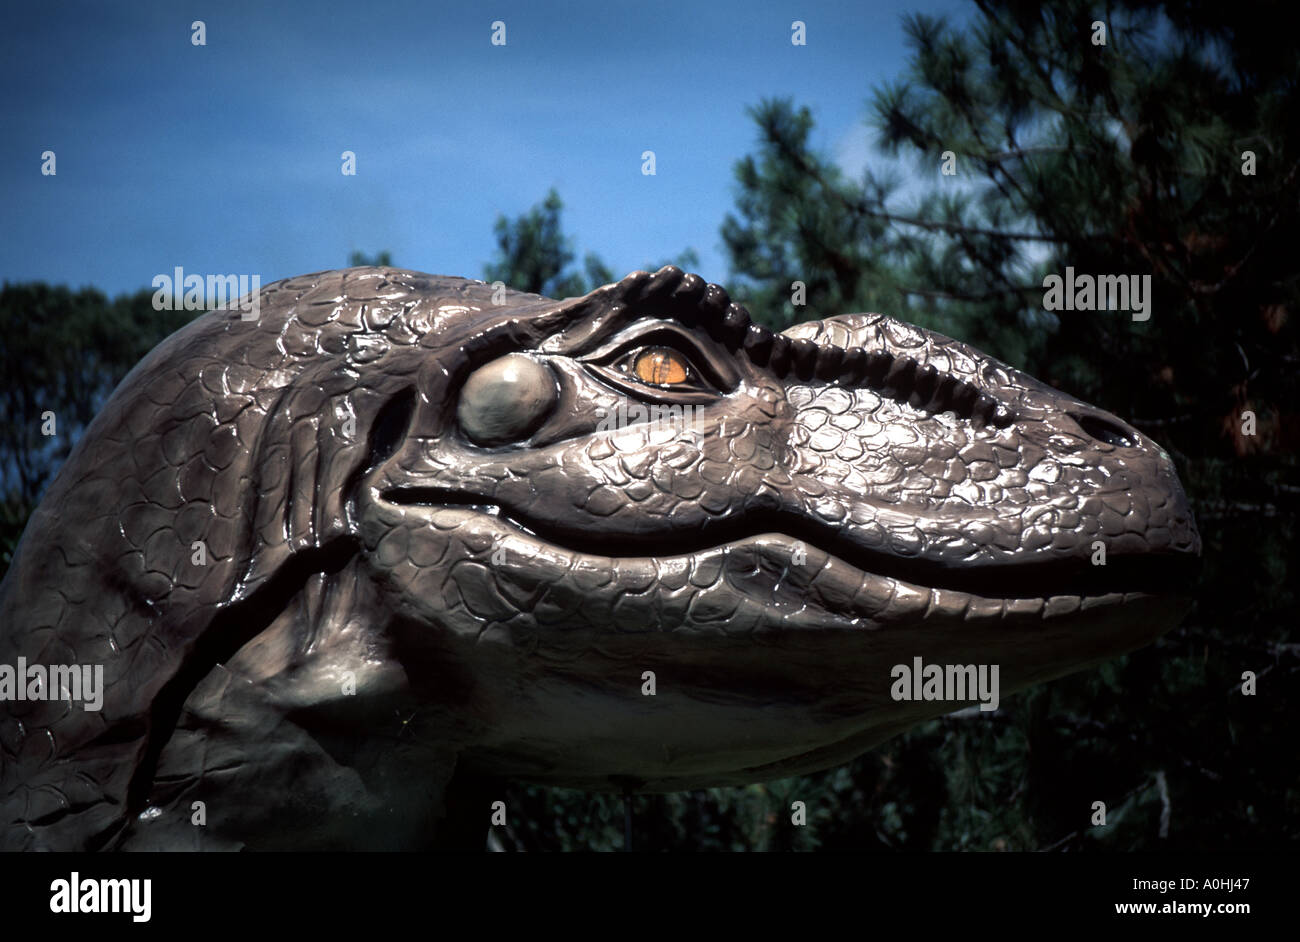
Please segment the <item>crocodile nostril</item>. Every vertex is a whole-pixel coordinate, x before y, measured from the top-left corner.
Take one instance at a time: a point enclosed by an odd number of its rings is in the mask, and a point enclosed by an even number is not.
[[[1072,413],[1071,416],[1082,429],[1093,438],[1106,443],[1120,447],[1135,447],[1137,443],[1136,437],[1133,433],[1114,422],[1093,414]]]

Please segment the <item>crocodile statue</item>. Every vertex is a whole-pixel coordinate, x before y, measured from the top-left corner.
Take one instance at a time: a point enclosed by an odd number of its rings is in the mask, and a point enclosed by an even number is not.
[[[1145,645],[1178,622],[1194,595],[1199,538],[1169,455],[1129,425],[947,337],[877,314],[845,314],[772,333],[717,286],[673,267],[634,274],[579,298],[557,301],[475,281],[366,266],[287,279],[264,287],[252,320],[236,308],[207,312],[160,344],[124,380],[78,442],[30,520],[0,591],[0,664],[102,666],[98,705],[37,686],[0,703],[0,847],[7,849],[406,849],[484,840],[489,816],[473,783],[509,779],[597,790],[667,791],[768,780],[840,765],[910,726],[965,704],[896,695],[893,667],[915,663],[997,665],[1004,695]]]

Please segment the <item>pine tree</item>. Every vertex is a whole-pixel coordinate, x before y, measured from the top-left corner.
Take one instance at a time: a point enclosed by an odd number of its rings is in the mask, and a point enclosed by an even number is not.
[[[570,268],[575,258],[571,238],[564,236],[560,219],[563,203],[557,192],[551,188],[543,201],[512,222],[503,215],[498,217],[493,228],[498,245],[497,257],[485,267],[484,279],[489,282],[501,281],[512,289],[555,298],[578,296],[597,286],[615,280],[612,271],[594,254],[586,255],[582,272]]]
[[[903,200],[898,180],[871,169],[852,180],[810,147],[811,114],[788,101],[766,101],[755,109],[760,153],[737,164],[738,210],[723,226],[737,289],[759,316],[778,325],[853,310],[882,310],[975,343],[1067,391],[1115,411],[1163,443],[1178,463],[1206,542],[1200,607],[1182,628],[1142,651],[1011,700],[995,724],[948,719],[922,727],[851,766],[849,794],[880,795],[887,779],[890,801],[836,806],[841,834],[866,831],[859,815],[875,815],[885,846],[964,848],[1259,846],[1296,838],[1299,763],[1276,743],[1287,737],[1287,704],[1296,697],[1300,647],[1289,641],[1297,604],[1287,576],[1296,569],[1297,342],[1293,318],[1300,296],[1294,248],[1300,229],[1300,66],[1277,4],[1256,4],[1253,16],[1215,2],[1132,0],[1107,5],[1104,22],[1091,4],[978,0],[974,23],[957,25],[922,15],[904,20],[912,52],[906,76],[874,92],[869,113],[882,151],[914,169],[923,195]],[[1151,276],[1150,318],[1140,322],[1124,311],[1046,311],[1043,276],[1069,268],[1091,274]],[[1237,692],[1243,670],[1271,670],[1268,694],[1249,701]],[[1099,798],[1111,806],[1108,828],[1090,829],[1082,810]],[[947,785],[942,814],[930,817],[937,761]],[[825,775],[802,786],[832,804],[837,793]],[[806,309],[788,304],[793,280],[808,285]],[[1159,824],[1172,806],[1173,826]]]

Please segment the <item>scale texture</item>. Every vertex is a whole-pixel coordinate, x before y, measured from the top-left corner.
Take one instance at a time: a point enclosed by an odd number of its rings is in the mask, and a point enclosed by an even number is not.
[[[1145,644],[1178,622],[1194,593],[1199,537],[1168,454],[1129,425],[949,338],[876,314],[842,314],[773,335],[717,287],[669,266],[562,301],[392,268],[356,268],[287,279],[264,288],[255,321],[231,311],[208,312],[161,344],[123,381],[71,454],[31,520],[0,591],[0,664],[103,665],[102,710],[65,699],[0,701],[0,849],[421,848],[460,827],[452,780],[508,777],[584,788],[662,791],[765,780],[840,764],[911,725],[962,705],[891,697],[891,666],[913,662],[999,665],[1003,696]]]

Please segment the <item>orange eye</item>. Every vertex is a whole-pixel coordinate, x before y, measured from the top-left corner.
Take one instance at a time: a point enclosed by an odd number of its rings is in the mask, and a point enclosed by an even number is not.
[[[633,366],[633,371],[638,380],[659,385],[673,385],[687,382],[689,378],[689,368],[687,362],[677,351],[664,347],[654,347],[641,352],[636,356]]]

